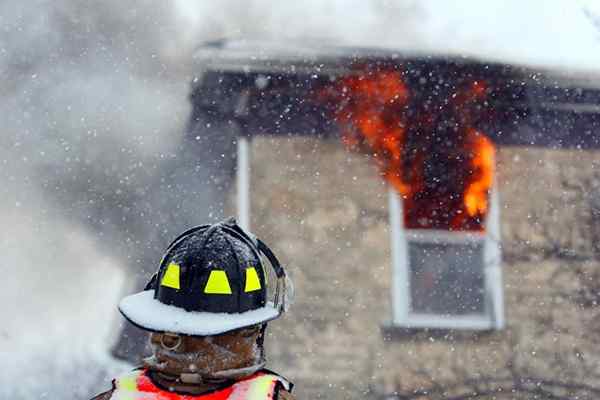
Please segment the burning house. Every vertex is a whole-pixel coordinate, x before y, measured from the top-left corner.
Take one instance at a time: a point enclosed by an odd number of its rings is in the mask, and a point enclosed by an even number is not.
[[[195,54],[200,68],[192,86],[189,140],[216,140],[229,142],[238,163],[229,163],[238,183],[230,204],[242,223],[270,241],[287,261],[297,283],[298,301],[291,318],[274,325],[279,341],[271,343],[271,360],[291,373],[304,397],[365,398],[493,397],[597,396],[600,390],[591,383],[600,355],[586,334],[596,319],[594,276],[600,277],[596,222],[600,212],[600,166],[597,155],[600,121],[600,80],[585,74],[575,75],[457,57],[404,54],[391,51],[240,41],[222,41],[205,45]]]

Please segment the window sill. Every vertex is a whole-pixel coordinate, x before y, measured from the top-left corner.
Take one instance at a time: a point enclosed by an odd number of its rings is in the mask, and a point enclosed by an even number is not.
[[[431,342],[436,341],[469,341],[478,340],[484,338],[488,338],[492,335],[498,334],[501,331],[491,328],[486,329],[452,328],[420,327],[412,327],[397,325],[390,321],[381,324],[381,331],[384,342],[401,341],[427,341]]]

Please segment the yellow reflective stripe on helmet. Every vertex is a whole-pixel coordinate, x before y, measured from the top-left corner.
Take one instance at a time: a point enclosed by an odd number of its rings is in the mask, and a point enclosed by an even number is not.
[[[231,288],[228,280],[226,272],[221,270],[212,270],[209,276],[209,278],[204,289],[204,293],[209,294],[232,294]]]
[[[249,292],[259,290],[261,289],[261,284],[256,270],[255,267],[248,267],[250,268],[246,268],[245,285],[245,292]]]
[[[166,271],[162,278],[161,285],[162,286],[168,287],[176,289],[180,289],[180,267],[178,264],[171,262],[168,266]]]

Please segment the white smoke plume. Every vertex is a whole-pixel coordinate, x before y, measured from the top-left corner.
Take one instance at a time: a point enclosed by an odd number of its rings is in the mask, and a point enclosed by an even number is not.
[[[72,1],[13,2],[0,2],[0,74],[1,78],[0,207],[2,257],[0,351],[0,398],[90,398],[108,369],[120,367],[107,361],[107,349],[115,339],[116,303],[126,281],[125,270],[152,271],[165,242],[184,226],[201,222],[211,214],[206,209],[210,193],[159,193],[170,189],[160,179],[180,177],[173,169],[189,112],[187,94],[190,78],[192,43],[188,42],[186,27],[173,6],[169,3],[137,1],[130,2],[110,1],[91,3]],[[160,226],[190,200],[196,206],[177,227]],[[154,256],[153,265],[146,265],[146,252]]]

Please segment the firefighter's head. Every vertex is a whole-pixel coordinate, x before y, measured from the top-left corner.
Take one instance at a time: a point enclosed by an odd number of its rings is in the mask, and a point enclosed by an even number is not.
[[[155,365],[192,373],[196,370],[222,371],[251,368],[264,362],[263,339],[267,321],[280,317],[289,302],[289,282],[283,269],[270,249],[260,240],[242,230],[232,218],[216,224],[200,226],[187,231],[174,240],[168,248],[157,272],[152,278],[144,291],[127,297],[119,305],[120,312],[131,322],[141,328],[154,332],[151,336]],[[263,257],[268,260],[275,273],[274,301],[268,301],[268,274]]]
[[[264,351],[262,345],[265,324],[242,328],[216,335],[203,337],[182,335],[169,333],[152,333],[150,339],[153,353],[152,357],[146,360],[146,364],[154,370],[177,376],[200,374],[203,380],[223,380],[249,374],[264,366]]]

